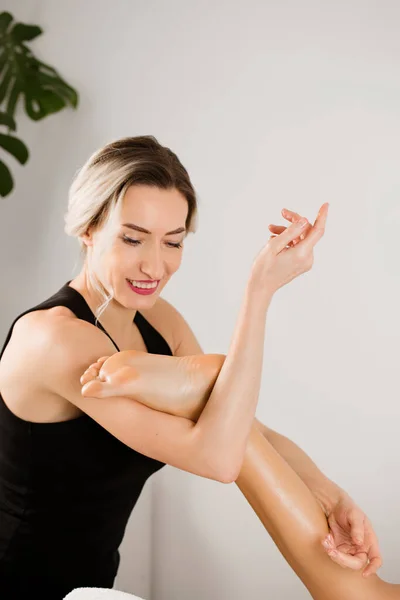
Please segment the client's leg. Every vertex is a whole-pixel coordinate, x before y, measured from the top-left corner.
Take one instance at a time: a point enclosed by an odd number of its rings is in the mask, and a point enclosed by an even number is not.
[[[328,526],[322,508],[304,483],[254,425],[250,435],[241,472],[236,483],[270,534],[275,543],[287,561],[306,586],[315,600],[400,600],[400,585],[388,584],[375,575],[364,579],[361,572],[345,569],[333,562],[321,547],[321,542],[328,532]]]
[[[400,600],[400,585],[388,584],[375,575],[365,578],[360,571],[347,570],[333,562],[322,548],[321,542],[329,531],[325,515],[317,501],[308,488],[254,425],[249,438],[241,471],[236,483],[255,511],[285,558],[306,586],[315,600]],[[156,409],[196,420],[209,396],[224,360],[224,355],[201,355],[193,357],[178,358],[127,352],[122,352],[89,368],[82,378],[84,395],[99,397],[106,395],[121,395],[130,396]]]

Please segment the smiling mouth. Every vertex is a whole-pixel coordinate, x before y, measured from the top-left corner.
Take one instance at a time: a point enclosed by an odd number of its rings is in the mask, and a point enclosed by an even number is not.
[[[138,289],[149,290],[154,290],[158,287],[159,281],[149,282],[142,282],[140,281],[127,279],[127,280],[131,285],[133,287]]]

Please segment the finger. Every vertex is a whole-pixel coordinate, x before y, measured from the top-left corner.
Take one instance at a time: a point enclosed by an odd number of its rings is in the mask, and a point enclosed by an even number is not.
[[[344,568],[348,568],[354,570],[359,570],[363,568],[368,561],[367,553],[363,552],[358,553],[355,555],[347,554],[337,550],[338,549],[332,547],[328,548],[323,544],[324,550],[334,562],[338,564]]]
[[[335,562],[345,568],[348,568],[352,570],[361,570],[368,562],[367,554],[365,552],[359,553],[355,555],[347,554],[337,551],[336,559]]]
[[[288,249],[290,248],[293,247],[293,244],[292,242],[285,248]],[[270,239],[270,240],[275,238],[278,236],[274,235],[271,235],[269,239]]]
[[[279,235],[285,231],[286,231],[287,227],[273,224],[270,224],[268,227],[270,231],[274,233],[275,234]],[[309,223],[308,222],[307,227],[304,228],[304,233],[301,234],[298,239],[293,241],[294,245],[305,238],[309,229],[313,226]]]
[[[363,574],[364,577],[367,577],[375,573],[382,565],[382,561],[381,557],[376,557],[369,561],[368,566],[364,569]]]
[[[368,554],[369,564],[366,568],[363,573],[364,576],[368,576],[376,572],[382,565],[382,559],[379,547],[377,541],[371,545]]]
[[[295,246],[301,242],[304,238],[305,240],[305,234],[301,234],[299,237],[294,240],[293,239],[292,245]]]
[[[274,238],[284,232],[287,228],[283,226],[271,225],[269,225],[269,227],[270,231],[277,235],[274,235],[270,236],[270,239]],[[301,236],[304,234],[301,234],[300,237],[293,241],[288,244],[289,247],[293,247],[300,239],[305,239]]]
[[[294,240],[293,239],[292,245],[294,246],[300,242],[300,241],[304,240],[308,233],[308,232],[312,227],[310,223],[308,223],[306,227],[304,229],[304,233],[301,234],[298,239]],[[278,235],[282,233],[287,229],[286,227],[273,224],[272,223],[269,227],[270,231]],[[296,213],[292,213],[296,215],[297,215],[300,220],[301,216]],[[297,220],[292,221],[297,223]]]
[[[274,244],[274,249],[277,254],[283,250],[301,234],[304,230],[308,223],[307,219],[302,219],[295,223],[290,225],[284,232],[279,235],[273,240]]]
[[[301,216],[297,213],[284,208],[281,212],[283,217],[288,220],[292,222],[296,222],[301,219]]]
[[[295,241],[288,243],[287,249],[292,248],[290,247],[294,247],[295,243]],[[277,237],[277,235],[271,235],[269,239],[273,239]]]
[[[287,227],[282,227],[279,225],[270,225],[268,226],[270,230],[271,231],[275,233],[275,235],[271,235],[269,239],[271,240],[279,235],[285,231],[286,231]],[[297,240],[293,240],[293,242],[290,242],[287,247],[292,248],[300,238],[297,238]]]
[[[355,544],[361,546],[364,542],[364,528],[365,530],[364,519],[365,519],[364,514],[358,509],[353,511],[349,511],[347,518],[350,528],[351,538]]]
[[[268,226],[269,230],[278,235],[282,233],[287,229],[286,227],[272,224],[271,224]]]
[[[310,252],[316,244],[321,238],[324,234],[329,207],[329,203],[326,203],[321,206],[316,219],[309,233],[301,243],[301,245],[305,252]]]
[[[283,209],[282,212],[283,217],[292,222],[293,223],[297,222],[302,218],[301,215],[293,211],[291,211],[287,209]],[[296,246],[300,241],[304,240],[309,231],[312,227],[311,224],[308,223],[306,228],[304,229],[304,233],[297,239],[293,241],[293,246]]]

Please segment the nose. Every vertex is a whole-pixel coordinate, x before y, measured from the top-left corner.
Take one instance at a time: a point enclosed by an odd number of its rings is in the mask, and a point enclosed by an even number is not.
[[[164,265],[161,250],[158,248],[153,248],[147,252],[145,256],[143,256],[140,267],[143,274],[148,278],[154,280],[158,280],[162,279],[164,272]]]

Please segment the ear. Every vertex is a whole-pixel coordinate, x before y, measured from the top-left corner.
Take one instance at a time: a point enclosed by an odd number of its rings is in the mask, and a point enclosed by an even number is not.
[[[83,243],[88,247],[93,245],[93,232],[92,228],[88,228],[88,229],[84,234],[80,236]]]

